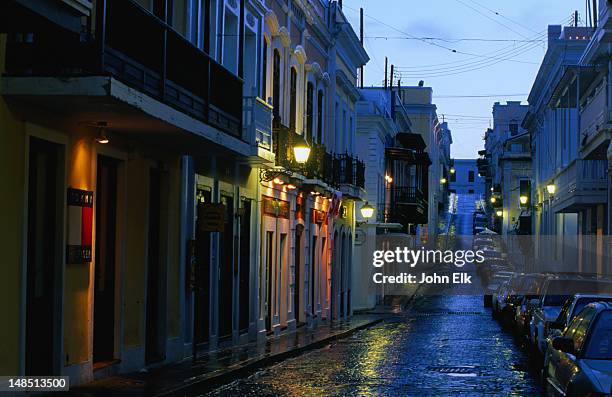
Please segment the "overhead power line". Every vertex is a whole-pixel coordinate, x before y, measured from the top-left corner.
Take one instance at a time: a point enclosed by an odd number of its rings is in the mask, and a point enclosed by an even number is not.
[[[467,0],[469,1],[473,4],[475,4],[500,17],[521,27],[534,33],[538,32],[534,29],[519,22],[515,20],[505,16],[499,12],[488,7],[474,0]]]

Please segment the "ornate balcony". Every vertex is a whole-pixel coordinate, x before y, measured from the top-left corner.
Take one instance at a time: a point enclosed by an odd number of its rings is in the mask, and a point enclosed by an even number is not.
[[[409,224],[426,224],[428,221],[428,203],[423,193],[420,189],[413,187],[395,187],[390,190],[390,202],[379,207],[379,221],[387,223],[399,223],[405,226]]]
[[[611,136],[612,124],[612,114],[610,109],[607,105],[605,80],[603,80],[589,97],[584,100],[580,116],[580,147],[582,155],[589,158],[604,157]]]
[[[74,34],[51,24],[29,35],[13,36],[7,41],[6,62],[6,76],[65,77],[109,76],[159,101],[242,140],[242,80],[216,62],[182,36],[166,23],[131,0],[106,0],[99,3],[96,13],[99,25],[96,31]]]
[[[339,155],[328,152],[324,145],[312,142],[310,155],[306,164],[300,165],[295,161],[292,148],[297,141],[299,135],[275,119],[273,124],[272,135],[273,149],[275,156],[275,165],[298,171],[306,178],[312,180],[319,180],[330,186],[341,190],[349,196],[361,198],[361,193],[365,185],[365,163],[347,154]],[[343,187],[347,187],[349,189],[344,192]]]
[[[608,181],[607,170],[607,160],[576,160],[558,174],[555,180],[556,190],[553,204],[556,212],[573,212],[597,204],[603,204],[607,202],[607,185]]]

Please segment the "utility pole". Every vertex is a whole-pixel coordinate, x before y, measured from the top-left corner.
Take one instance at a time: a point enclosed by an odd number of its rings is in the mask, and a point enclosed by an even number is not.
[[[598,19],[597,12],[597,0],[592,0],[592,14],[593,28],[597,28],[597,24],[598,22],[597,17]]]
[[[390,70],[390,81],[389,86],[392,90],[393,84],[394,67],[394,66],[392,63]]]
[[[388,74],[388,59],[385,55],[385,59],[384,76],[384,88],[387,89],[387,85],[388,77],[387,72]]]
[[[577,27],[578,25],[578,12],[579,11],[575,10],[574,15],[574,26]]]
[[[364,43],[364,23],[363,12],[363,8],[360,8],[360,42],[363,49]],[[363,90],[364,80],[364,67],[363,64],[360,68],[360,88],[362,88]]]

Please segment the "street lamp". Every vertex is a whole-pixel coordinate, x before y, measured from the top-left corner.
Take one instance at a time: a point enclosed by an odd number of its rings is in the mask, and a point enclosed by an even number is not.
[[[440,180],[441,185],[442,184],[446,184],[447,181],[446,178],[442,177]]]
[[[456,172],[454,167],[451,167],[450,169],[450,173],[452,174],[456,174],[454,173]]]
[[[556,185],[555,187],[554,183],[551,183],[546,186],[547,191],[550,195],[554,195],[556,190]]]
[[[496,214],[498,217],[502,217],[503,213],[503,212],[502,210],[498,210],[497,209]]]
[[[108,144],[109,142],[108,136],[106,131],[107,127],[107,122],[98,122],[97,125],[98,129],[98,133],[95,139],[97,143],[102,144]]]
[[[374,207],[372,206],[366,201],[366,203],[361,207],[360,211],[362,216],[366,221],[372,217],[374,212]]]
[[[493,204],[495,204],[497,200],[496,197],[492,196],[490,199],[490,202]]]
[[[294,154],[295,159],[298,164],[305,164],[308,160],[311,150],[307,143],[301,135],[295,144],[293,148]]]
[[[521,206],[522,205],[526,205],[528,201],[528,197],[525,195],[521,195],[519,198]]]

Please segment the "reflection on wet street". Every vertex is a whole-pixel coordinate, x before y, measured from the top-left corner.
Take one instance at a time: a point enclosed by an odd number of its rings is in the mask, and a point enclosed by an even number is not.
[[[211,396],[239,395],[294,396],[360,396],[447,395],[451,394],[474,395],[540,395],[537,377],[528,370],[527,355],[515,342],[511,334],[505,331],[493,320],[489,309],[484,309],[482,296],[463,296],[459,295],[431,296],[421,294],[414,298],[408,310],[404,313],[328,346],[264,369],[247,378],[241,379],[212,392]],[[452,229],[458,234],[470,234],[473,203],[469,198],[460,198]]]

